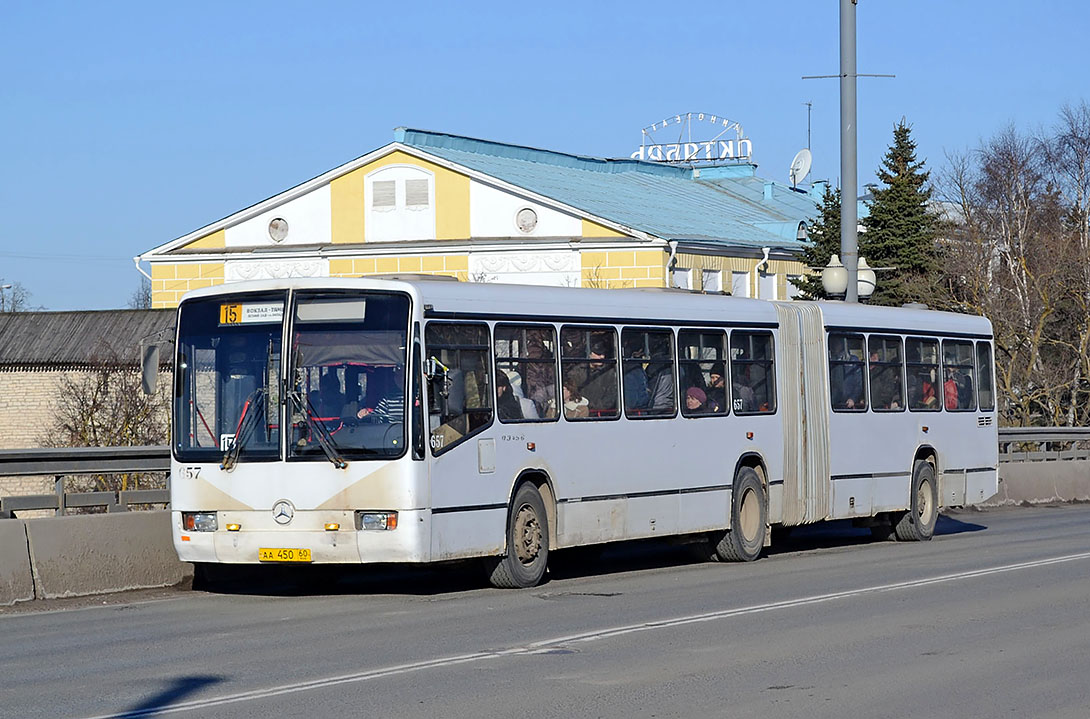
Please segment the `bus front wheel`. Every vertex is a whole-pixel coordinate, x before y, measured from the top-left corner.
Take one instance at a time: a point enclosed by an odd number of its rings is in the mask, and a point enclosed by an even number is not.
[[[913,472],[909,511],[900,516],[895,522],[894,529],[897,539],[901,541],[926,541],[931,539],[934,533],[938,514],[937,486],[934,466],[926,460],[916,460]]]
[[[732,489],[731,518],[731,527],[715,546],[715,553],[721,561],[754,561],[759,557],[764,546],[767,527],[767,508],[763,485],[756,470],[750,467],[743,467],[737,472]]]
[[[542,498],[536,487],[530,483],[523,483],[516,491],[509,515],[507,529],[507,551],[505,556],[486,559],[486,566],[491,584],[498,588],[525,588],[538,585],[544,578],[548,560],[549,548],[548,519]]]

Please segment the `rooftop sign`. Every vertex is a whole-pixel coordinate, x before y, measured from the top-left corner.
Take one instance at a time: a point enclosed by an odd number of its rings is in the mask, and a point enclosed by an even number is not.
[[[641,145],[638,150],[632,153],[631,158],[636,160],[676,164],[691,164],[703,162],[739,161],[748,160],[752,155],[752,142],[744,136],[743,129],[739,123],[717,115],[690,112],[672,117],[643,128]],[[674,127],[679,136],[676,142],[661,143],[656,140],[654,132],[674,134]]]

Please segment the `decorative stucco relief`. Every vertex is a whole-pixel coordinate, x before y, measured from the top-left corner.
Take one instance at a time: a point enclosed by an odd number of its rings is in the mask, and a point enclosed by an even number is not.
[[[329,277],[329,267],[328,260],[322,259],[301,259],[299,260],[230,260],[225,263],[225,282],[261,279],[275,279],[299,277]]]

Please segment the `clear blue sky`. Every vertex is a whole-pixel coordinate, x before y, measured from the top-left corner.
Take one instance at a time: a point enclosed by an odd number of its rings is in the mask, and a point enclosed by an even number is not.
[[[786,183],[790,159],[806,142],[806,101],[812,101],[813,178],[839,179],[839,105],[837,80],[801,80],[801,76],[838,73],[839,0],[781,0],[777,2],[513,2],[313,2],[59,3],[7,1],[0,8],[0,278],[24,284],[34,304],[50,309],[123,308],[140,282],[132,256],[194,230],[392,141],[397,125],[442,131],[594,156],[627,157],[639,144],[641,128],[676,112],[711,112],[739,121],[752,141],[759,175]],[[859,184],[870,181],[902,115],[912,124],[921,159],[940,171],[949,151],[965,151],[1011,123],[1027,132],[1052,125],[1063,102],[1090,101],[1085,52],[1090,5],[1082,0],[1026,2],[995,0],[859,0],[858,72],[896,74],[896,79],[859,80]]]

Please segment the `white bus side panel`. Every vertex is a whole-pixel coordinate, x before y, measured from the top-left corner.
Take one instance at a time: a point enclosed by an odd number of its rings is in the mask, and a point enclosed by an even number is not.
[[[433,507],[432,557],[438,559],[500,553],[506,541],[507,504],[518,477],[529,470],[547,478],[556,499],[556,547],[560,547],[727,528],[730,514],[730,486],[739,457],[752,452],[766,462],[769,480],[780,480],[783,464],[776,459],[782,442],[782,423],[777,415],[741,417],[732,416],[662,420],[627,420],[509,424],[499,423],[432,460],[431,503]],[[478,440],[495,440],[495,470],[486,472],[479,462]]]

